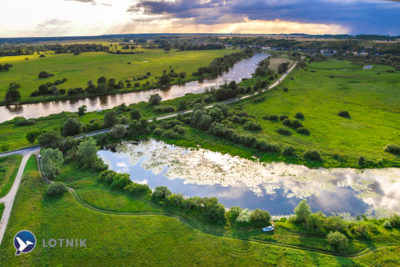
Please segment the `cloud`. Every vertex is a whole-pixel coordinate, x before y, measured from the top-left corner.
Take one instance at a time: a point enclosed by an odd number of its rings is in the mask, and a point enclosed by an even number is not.
[[[192,23],[200,24],[215,25],[227,23],[236,23],[243,22],[245,19],[257,21],[274,21],[276,20],[310,24],[337,25],[350,30],[353,33],[399,33],[400,23],[398,19],[398,15],[400,11],[400,1],[372,0],[272,0],[268,1],[252,0],[198,0],[192,1],[188,0],[166,1],[144,0],[128,8],[128,12],[150,16],[161,15],[176,19],[191,19]]]
[[[90,3],[94,5],[97,3],[93,0],[64,0],[67,1],[71,1],[85,3]]]

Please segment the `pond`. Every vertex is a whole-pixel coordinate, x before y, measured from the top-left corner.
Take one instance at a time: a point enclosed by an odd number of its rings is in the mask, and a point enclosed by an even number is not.
[[[227,207],[238,206],[251,209],[259,208],[269,211],[272,215],[279,216],[290,215],[301,199],[306,199],[314,212],[321,211],[328,215],[337,214],[354,216],[362,214],[385,216],[393,212],[400,212],[400,170],[395,168],[359,170],[347,168],[325,169],[310,169],[304,166],[281,163],[262,163],[203,149],[188,149],[166,144],[160,141],[150,140],[137,144],[125,143],[118,146],[115,152],[104,150],[99,151],[99,155],[112,170],[123,173],[129,173],[133,182],[148,184],[152,189],[157,186],[167,186],[173,193],[180,193],[185,196],[216,197]]]
[[[60,113],[64,111],[73,112],[77,112],[79,107],[83,105],[87,105],[87,111],[99,111],[105,109],[110,109],[124,103],[128,105],[148,100],[151,94],[159,93],[163,100],[168,100],[183,96],[188,93],[203,93],[206,88],[217,87],[227,82],[234,81],[239,82],[245,78],[250,78],[254,72],[259,62],[268,56],[268,54],[262,53],[257,53],[250,58],[241,61],[237,63],[226,72],[214,79],[199,81],[195,81],[189,82],[183,85],[174,85],[167,89],[163,90],[159,89],[155,89],[144,91],[94,97],[76,100],[54,101],[31,104],[13,105],[9,107],[0,106],[0,122],[6,121],[18,116],[22,116],[26,118],[36,118]]]

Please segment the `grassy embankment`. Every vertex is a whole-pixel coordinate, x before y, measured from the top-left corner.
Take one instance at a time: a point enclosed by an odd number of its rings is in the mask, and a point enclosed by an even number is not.
[[[61,54],[47,53],[45,57],[40,59],[38,55],[3,57],[0,58],[0,64],[6,63],[14,65],[9,71],[0,73],[0,104],[2,103],[7,90],[10,83],[18,83],[22,86],[19,90],[21,94],[20,102],[38,102],[48,100],[72,98],[68,95],[60,96],[44,96],[30,97],[31,93],[37,90],[39,86],[48,82],[52,82],[66,78],[66,82],[57,86],[59,88],[69,89],[70,88],[85,88],[89,79],[95,83],[99,77],[104,76],[109,79],[113,78],[117,80],[131,80],[135,77],[142,77],[149,72],[152,74],[146,79],[132,82],[132,88],[126,88],[115,92],[133,91],[156,87],[156,78],[162,75],[163,70],[169,71],[169,67],[172,66],[176,73],[186,72],[186,77],[178,82],[186,82],[197,78],[191,75],[201,67],[208,66],[214,59],[238,51],[231,49],[192,51],[179,52],[173,51],[166,53],[162,50],[158,49],[145,49],[143,54],[123,54],[121,55],[102,52],[92,52],[82,53],[78,55],[68,54]],[[38,75],[41,70],[55,75],[52,77],[39,80]],[[141,84],[139,87],[135,88],[133,86],[137,81]],[[148,81],[150,83],[147,87],[145,84]]]
[[[11,188],[14,182],[14,180],[18,171],[22,157],[21,155],[11,155],[13,156],[9,156],[0,158],[0,198],[1,198],[7,195],[7,194]]]
[[[346,61],[329,60],[324,62],[314,63],[307,66],[306,70],[297,70],[279,86],[265,94],[266,100],[255,104],[252,98],[230,105],[235,109],[246,112],[261,124],[262,130],[254,132],[245,131],[240,124],[234,124],[235,130],[242,134],[250,134],[258,139],[287,146],[293,146],[297,151],[297,157],[287,157],[262,153],[253,150],[210,135],[193,128],[189,128],[185,138],[165,141],[179,145],[195,147],[199,144],[204,148],[249,158],[255,155],[262,161],[282,161],[300,164],[305,163],[301,156],[305,150],[316,149],[322,153],[323,163],[306,164],[310,165],[332,167],[360,167],[358,160],[361,155],[367,160],[366,167],[400,166],[400,158],[383,151],[386,144],[399,144],[400,127],[399,107],[400,95],[400,76],[396,73],[389,73],[390,67],[377,65],[372,70],[365,70]],[[310,131],[310,135],[302,135],[278,121],[263,120],[263,116],[278,115],[287,115],[290,119],[294,119],[297,112],[304,113],[305,119],[299,121]],[[280,128],[285,128],[292,132],[290,136],[284,136],[275,131]],[[342,110],[349,111],[351,118],[341,118],[338,114]],[[288,88],[288,92],[283,91],[284,87]]]
[[[179,266],[198,265],[207,266],[214,265],[225,266],[229,265],[240,266],[246,265],[257,266],[273,265],[296,266],[348,266],[355,264],[353,260],[341,257],[337,257],[278,246],[261,244],[255,242],[238,240],[206,234],[192,228],[174,218],[162,216],[143,216],[103,214],[86,208],[79,204],[69,192],[60,198],[52,199],[46,197],[45,192],[47,186],[42,181],[37,171],[35,158],[33,156],[28,162],[20,188],[17,196],[3,243],[0,247],[0,262],[6,266],[25,265],[83,265],[87,266],[110,265],[135,265],[158,266],[162,264],[167,264]],[[33,252],[15,258],[15,250],[11,241],[14,235],[22,229],[30,229],[36,236],[38,243]],[[42,248],[42,239],[48,240],[52,238],[56,239],[79,238],[86,239],[87,248]]]
[[[2,216],[2,214],[5,207],[3,203],[0,203],[0,219]]]

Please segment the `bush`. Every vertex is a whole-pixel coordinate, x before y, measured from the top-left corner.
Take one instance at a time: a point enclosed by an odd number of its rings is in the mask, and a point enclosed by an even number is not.
[[[280,153],[280,146],[277,144],[271,144],[264,141],[256,141],[255,146],[255,148],[259,150],[264,152],[275,153]]]
[[[351,118],[351,117],[348,111],[341,111],[337,114],[341,117],[346,118]]]
[[[249,224],[250,220],[251,213],[250,213],[248,209],[243,209],[240,213],[236,220],[236,223],[243,225]]]
[[[387,145],[384,149],[384,151],[392,154],[398,156],[400,156],[400,146],[391,144]]]
[[[152,194],[152,200],[159,201],[164,201],[167,197],[171,195],[171,192],[167,187],[163,186],[156,186]]]
[[[149,103],[152,105],[158,105],[160,104],[162,99],[160,95],[158,94],[155,94],[151,95],[149,99]]]
[[[328,234],[328,242],[335,250],[339,251],[343,251],[347,249],[348,245],[348,240],[346,236],[339,232],[332,232]]]
[[[168,129],[170,130],[167,130],[162,133],[162,137],[164,138],[173,139],[179,138],[179,133],[178,133],[172,129]]]
[[[71,136],[76,135],[80,133],[82,129],[82,126],[78,118],[74,117],[69,117],[64,123],[62,130],[62,131],[63,136]]]
[[[288,146],[284,148],[282,152],[282,155],[285,156],[293,156],[297,155],[295,153],[295,148],[291,146]]]
[[[166,105],[162,105],[155,107],[154,110],[156,113],[165,113],[174,112],[175,110],[176,109],[172,106]]]
[[[310,135],[310,131],[306,128],[304,127],[300,127],[296,129],[296,132],[300,134],[306,135]]]
[[[322,161],[322,159],[320,153],[316,150],[309,150],[311,151],[307,151],[303,154],[303,158],[308,161]]]
[[[107,128],[109,128],[113,126],[119,122],[119,120],[117,116],[116,112],[112,111],[107,111],[104,116],[104,126]]]
[[[35,124],[35,120],[31,119],[28,120],[22,117],[20,117],[16,120],[15,125],[16,126],[30,126]]]
[[[306,199],[304,199],[300,201],[298,205],[294,210],[294,211],[296,215],[296,222],[299,223],[304,224],[302,225],[306,227],[309,224],[312,212],[311,213],[311,208],[307,203]]]
[[[236,222],[236,221],[238,217],[242,210],[242,208],[238,207],[231,207],[227,213],[227,217],[232,225],[233,224]]]
[[[151,190],[148,185],[144,184],[133,183],[133,182],[124,187],[124,191],[125,191],[132,195],[137,196],[149,194],[151,191]]]
[[[280,115],[279,118],[280,121],[283,121],[289,117],[286,115]]]
[[[392,227],[392,226],[389,220],[385,220],[383,224],[383,227],[387,229],[391,229]]]
[[[111,170],[105,170],[103,171],[102,171],[97,179],[98,182],[104,183],[110,185],[112,182],[114,177],[117,173],[115,171]]]
[[[289,136],[292,134],[290,130],[284,128],[280,128],[276,130],[276,132],[282,135]]]
[[[55,182],[51,184],[50,184],[46,192],[47,195],[53,197],[62,195],[63,193],[67,191],[67,188],[65,184],[61,182]]]
[[[390,222],[392,226],[392,227],[396,228],[400,228],[400,215],[396,214],[392,215],[390,218]]]
[[[129,175],[130,174],[123,174],[117,173],[113,178],[113,180],[111,184],[111,188],[114,189],[122,189],[126,187],[127,185],[131,183],[131,181]]]
[[[260,124],[257,122],[253,121],[249,120],[251,121],[247,121],[244,125],[243,127],[245,130],[252,131],[257,131],[262,129]]]
[[[112,138],[117,139],[119,139],[125,136],[126,132],[126,127],[122,125],[116,125],[110,130],[109,134]]]
[[[266,120],[274,121],[278,121],[278,119],[279,119],[277,115],[271,115],[269,116],[264,116],[263,119]]]
[[[258,227],[262,226],[266,226],[271,224],[270,221],[271,217],[269,213],[267,211],[259,210],[261,209],[256,209],[252,211],[250,217],[250,221],[251,225]]]
[[[41,71],[38,76],[40,78],[47,78],[53,76],[53,74],[50,74],[45,71]]]
[[[282,123],[286,126],[290,127],[294,129],[296,129],[304,126],[302,124],[300,121],[296,120],[285,119]]]
[[[139,120],[141,117],[141,115],[139,111],[134,109],[135,110],[133,110],[130,112],[130,116],[131,120]]]
[[[297,112],[299,113],[296,113],[295,118],[300,119],[304,119],[305,118],[303,114],[301,112]]]

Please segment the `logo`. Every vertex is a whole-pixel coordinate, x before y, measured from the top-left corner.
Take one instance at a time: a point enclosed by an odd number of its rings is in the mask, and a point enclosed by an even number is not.
[[[33,233],[29,231],[25,230],[24,230],[17,233],[14,238],[14,245],[16,249],[16,254],[14,255],[19,255],[22,253],[28,253],[32,251],[35,248],[36,244],[36,239]]]

